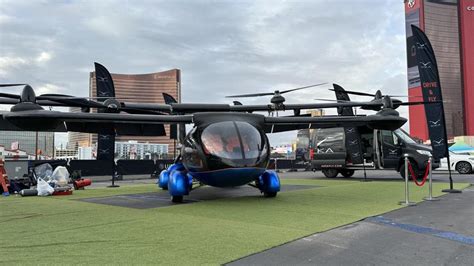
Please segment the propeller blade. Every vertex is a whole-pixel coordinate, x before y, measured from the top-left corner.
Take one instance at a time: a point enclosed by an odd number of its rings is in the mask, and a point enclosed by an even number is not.
[[[75,97],[75,96],[59,94],[43,94],[36,97],[39,100],[45,100],[56,99],[71,98]]]
[[[0,98],[0,104],[15,104],[19,103],[19,100],[18,99],[4,98]]]
[[[396,104],[397,105],[405,106],[418,105],[430,104],[441,103],[441,101],[427,102],[421,101],[417,101],[419,102],[404,102]]]
[[[29,84],[0,84],[0,87],[7,87],[20,86],[24,86]]]
[[[43,94],[37,97],[38,98],[44,100],[60,99],[72,99],[70,100],[79,99],[108,99],[127,100],[133,100],[137,98],[133,98],[111,97],[100,97],[76,96],[67,95],[57,94]]]
[[[423,98],[423,96],[417,96],[401,95],[385,95],[388,96],[393,97],[408,98]]]
[[[280,95],[281,94],[293,91],[304,89],[308,88],[313,87],[319,86],[327,84],[328,83],[318,83],[320,84],[316,84],[302,87],[286,90],[284,91],[280,91]]]
[[[348,94],[358,95],[360,96],[364,96],[375,97],[376,95],[377,94],[372,94],[368,93],[353,91],[346,91],[348,90],[344,91]],[[400,95],[381,95],[384,96],[395,97],[412,98],[423,98],[422,96],[418,96]],[[333,89],[328,89],[331,91],[336,91]]]
[[[64,97],[61,96],[68,96],[66,95],[41,95],[36,98],[38,100],[47,100],[63,104],[67,106],[68,105],[79,107],[100,108],[105,108],[106,106],[100,103],[82,98],[70,97],[72,98]]]
[[[226,96],[224,97],[229,98],[246,97],[254,97],[265,96],[269,96],[274,95],[273,91],[272,93],[262,93],[248,94],[234,95]]]
[[[341,102],[339,103],[343,102],[341,103],[346,102],[350,102],[352,101],[341,100],[325,99],[317,98],[313,100],[325,101],[332,102]]]
[[[5,93],[0,93],[0,97],[8,98],[13,99],[21,99],[21,97],[22,96],[13,94]]]
[[[283,91],[279,91],[277,90],[273,92],[265,93],[246,94],[237,95],[225,96],[226,98],[239,97],[253,97],[266,96],[270,96],[278,94],[276,93],[282,94],[293,91],[304,89],[308,88],[323,85],[328,83],[319,83],[321,84],[316,84],[302,87],[291,89]]]

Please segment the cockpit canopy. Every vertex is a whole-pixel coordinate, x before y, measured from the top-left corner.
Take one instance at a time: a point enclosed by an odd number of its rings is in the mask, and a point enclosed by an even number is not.
[[[267,145],[266,136],[255,127],[246,122],[238,121],[226,121],[212,124],[204,129],[201,135],[201,139],[203,146],[204,152],[224,159],[235,160],[244,160],[248,162],[252,161],[255,163],[261,158],[267,155]]]

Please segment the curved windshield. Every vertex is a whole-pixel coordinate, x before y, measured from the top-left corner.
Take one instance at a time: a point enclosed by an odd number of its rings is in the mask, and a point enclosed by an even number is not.
[[[253,126],[246,122],[234,121],[226,121],[212,124],[205,128],[201,135],[201,138],[205,153],[210,154],[227,159],[257,159],[261,157],[263,152],[265,151],[263,146],[264,142],[261,133]]]
[[[242,145],[244,152],[244,159],[255,159],[260,157],[263,149],[263,145],[262,137],[259,131],[254,127],[247,123],[243,122],[236,122],[237,128],[242,140]]]

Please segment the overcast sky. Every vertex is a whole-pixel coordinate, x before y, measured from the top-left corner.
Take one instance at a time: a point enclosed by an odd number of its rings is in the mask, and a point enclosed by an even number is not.
[[[0,83],[23,82],[31,84],[38,93],[60,93],[88,96],[88,73],[93,71],[93,62],[100,62],[114,73],[147,73],[176,68],[182,69],[182,102],[199,102],[230,103],[225,95],[240,93],[269,92],[275,89],[287,89],[321,82],[338,83],[348,90],[373,91],[379,89],[388,94],[407,94],[404,7],[402,0],[252,1],[136,1],[54,1],[0,0]],[[287,103],[306,103],[315,98],[336,98],[327,85],[286,94]],[[273,145],[291,142],[296,133],[281,133],[270,138]],[[268,103],[270,98],[249,99],[242,98],[244,104]],[[56,138],[65,143],[67,139],[64,134]],[[1,88],[5,92],[17,92],[17,89]],[[401,115],[407,117],[407,110],[400,108]],[[356,100],[369,100],[361,97],[352,97]]]

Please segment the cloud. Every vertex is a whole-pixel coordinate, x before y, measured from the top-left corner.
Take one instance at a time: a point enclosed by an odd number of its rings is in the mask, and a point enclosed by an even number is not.
[[[9,23],[12,19],[12,17],[5,15],[0,14],[0,24],[2,24]]]
[[[287,89],[322,82],[337,83],[348,89],[374,92],[381,88],[403,94],[407,94],[406,81],[404,9],[402,1],[380,1],[365,0],[357,1],[183,1],[17,1],[4,0],[0,12],[0,30],[2,34],[0,52],[0,78],[6,81],[25,82],[49,92],[62,93],[84,96],[88,94],[88,72],[93,70],[93,62],[98,61],[115,73],[147,73],[179,67],[182,72],[182,99],[186,102],[204,102],[231,103],[224,95],[272,91],[276,89]],[[285,94],[288,103],[312,102],[314,98],[335,98],[328,85]],[[238,99],[245,104],[268,103],[270,97]],[[284,141],[289,143],[296,133],[290,133],[291,136],[272,139],[276,145]]]
[[[50,61],[52,57],[52,54],[47,52],[41,52],[36,58],[35,60],[36,62],[42,64],[40,63],[44,63]]]
[[[28,62],[29,61],[25,59],[20,57],[11,57],[5,56],[7,57],[0,57],[0,76],[8,77],[8,72],[10,69],[20,67],[26,65]]]
[[[63,89],[56,85],[48,83],[45,84],[35,88],[35,92],[37,95],[46,94],[54,94],[52,93],[60,94]]]

